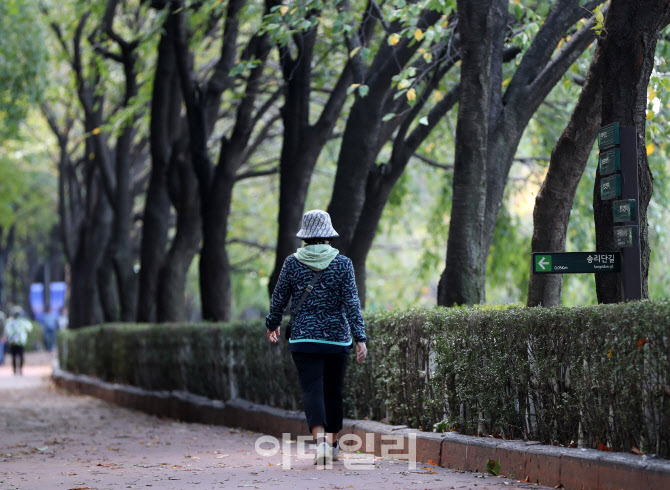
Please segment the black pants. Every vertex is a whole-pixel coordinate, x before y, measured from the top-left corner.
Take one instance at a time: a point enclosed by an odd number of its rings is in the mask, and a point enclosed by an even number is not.
[[[342,398],[344,377],[349,353],[327,354],[316,354],[297,352],[292,352],[292,356],[297,369],[303,395],[303,405],[310,432],[314,426],[323,425],[327,433],[337,433],[342,429],[343,417],[343,402]]]
[[[24,346],[17,344],[10,344],[10,351],[12,358],[13,372],[17,374],[17,359],[18,361],[18,373],[21,373],[24,362]]]

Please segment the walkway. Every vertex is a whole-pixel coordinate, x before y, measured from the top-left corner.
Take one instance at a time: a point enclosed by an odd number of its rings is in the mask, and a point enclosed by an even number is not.
[[[49,379],[53,357],[46,353],[29,354],[23,376],[12,376],[8,358],[0,369],[0,489],[112,489],[117,488],[198,489],[232,488],[360,488],[371,489],[380,488],[509,489],[548,488],[496,477],[459,472],[421,463],[411,471],[406,462],[392,459],[361,460],[365,455],[347,453],[328,470],[317,469],[309,460],[295,458],[295,444],[291,445],[291,469],[283,470],[281,451],[273,456],[263,457],[256,453],[255,444],[261,434],[226,427],[184,423],[159,418],[111,405],[92,397],[71,395],[54,387]],[[360,464],[371,465],[374,469],[361,469]]]

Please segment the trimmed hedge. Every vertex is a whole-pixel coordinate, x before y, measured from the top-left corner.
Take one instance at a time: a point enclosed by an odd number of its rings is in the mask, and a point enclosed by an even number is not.
[[[670,457],[670,300],[570,308],[479,307],[421,309],[366,315],[366,328],[370,341],[368,362],[358,366],[352,356],[345,389],[346,415],[356,418],[367,418],[432,430],[458,430],[463,433],[538,440],[544,443],[629,451],[633,448]],[[291,409],[300,409],[300,388],[285,342],[274,344],[267,342],[262,321],[242,323],[183,325],[106,325],[66,331],[58,337],[61,366],[66,370],[151,389],[182,390],[217,399],[244,398],[255,402]]]

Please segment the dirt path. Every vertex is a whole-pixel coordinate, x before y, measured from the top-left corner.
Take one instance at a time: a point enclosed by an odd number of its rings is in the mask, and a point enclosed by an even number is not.
[[[310,460],[295,457],[296,444],[291,444],[291,459],[279,452],[273,456],[260,456],[254,448],[260,434],[219,426],[184,423],[163,419],[111,405],[92,397],[71,395],[54,387],[49,378],[53,356],[45,353],[29,354],[23,377],[12,375],[8,359],[0,369],[0,489],[112,489],[116,488],[203,489],[248,487],[253,488],[427,488],[464,489],[547,488],[494,477],[458,472],[423,464],[410,471],[406,461],[388,459],[360,460],[365,456],[348,452],[328,470],[318,470]],[[374,469],[361,469],[354,464],[370,464]],[[291,469],[284,469],[282,462],[290,461]]]

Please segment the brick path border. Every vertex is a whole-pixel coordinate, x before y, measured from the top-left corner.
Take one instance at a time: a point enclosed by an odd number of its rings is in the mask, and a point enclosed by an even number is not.
[[[384,435],[406,435],[413,432],[416,436],[417,460],[424,463],[430,461],[447,468],[478,472],[485,472],[487,459],[498,460],[501,466],[501,474],[518,479],[549,486],[563,485],[567,489],[613,489],[656,490],[670,487],[670,461],[653,456],[638,456],[631,454],[549,446],[534,442],[514,441],[461,435],[456,433],[427,433],[401,426],[392,426],[375,421],[345,419],[342,435],[349,433],[363,437],[374,437],[374,449],[368,450],[380,457],[381,439]],[[279,409],[238,399],[225,402],[178,391],[151,391],[132,386],[105,382],[90,376],[73,374],[55,367],[52,376],[55,384],[72,392],[94,396],[108,402],[156,415],[191,422],[238,427],[271,435],[280,438],[283,433],[290,433],[293,439],[299,435],[308,435],[303,412]]]

